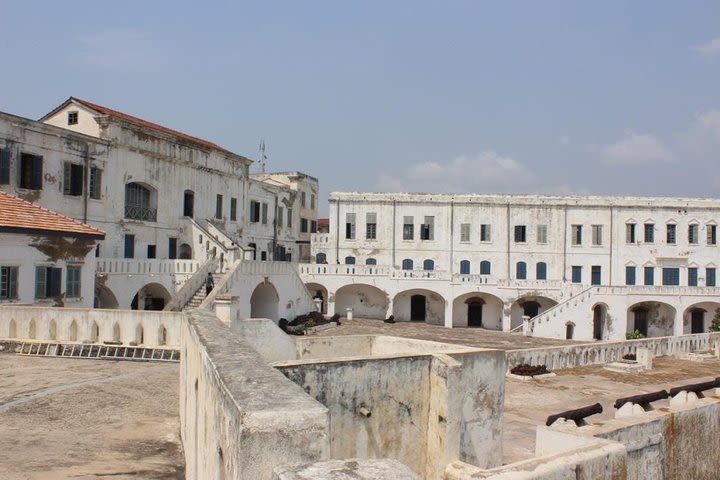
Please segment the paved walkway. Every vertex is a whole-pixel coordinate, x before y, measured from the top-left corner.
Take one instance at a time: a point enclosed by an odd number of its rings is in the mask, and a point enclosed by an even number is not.
[[[420,339],[485,348],[510,350],[583,343],[590,343],[586,341],[580,342],[532,337],[527,337],[517,332],[512,333],[478,328],[447,328],[443,326],[427,324],[423,322],[397,322],[393,324],[386,324],[382,320],[366,319],[359,319],[347,320],[341,317],[341,325],[321,332],[315,335],[324,336],[353,335],[385,335]]]

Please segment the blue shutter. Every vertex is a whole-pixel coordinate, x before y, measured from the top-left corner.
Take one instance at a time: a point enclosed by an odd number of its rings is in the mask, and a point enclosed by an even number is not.
[[[582,266],[572,266],[572,283],[582,283]]]
[[[527,275],[527,266],[525,262],[517,262],[516,267],[516,279],[526,279]]]
[[[354,265],[355,263],[355,257],[351,256],[347,256],[346,258],[345,256],[345,264],[350,265]]]
[[[485,260],[480,262],[480,274],[483,275],[490,275],[491,273],[491,264],[489,261]]]
[[[412,270],[413,268],[413,261],[410,259],[404,259],[402,262],[402,269],[405,270]]]
[[[316,263],[318,264],[322,264],[326,263],[326,254],[322,252],[320,252],[316,254]]]
[[[6,148],[0,150],[0,184],[10,184],[10,149]]]
[[[592,266],[591,269],[591,284],[594,285],[600,285],[601,283],[601,266]]]
[[[377,264],[377,260],[374,258],[367,258],[365,263],[367,264],[365,265],[375,265]]]
[[[545,262],[538,262],[536,265],[536,279],[541,280],[546,280],[547,278],[547,266]]]
[[[676,286],[680,284],[680,269],[674,267],[672,268],[668,267],[664,267],[662,273],[663,277],[662,279],[663,285],[672,286]]]
[[[698,269],[695,267],[691,267],[689,268],[688,269],[688,286],[697,286],[698,284]]]
[[[644,267],[644,285],[654,285],[654,267]]]
[[[32,180],[31,189],[42,189],[43,163],[43,156],[34,156],[32,162],[32,169],[33,167],[32,176]]]
[[[632,266],[626,266],[626,279],[625,284],[628,285],[635,285],[636,283],[636,267]]]
[[[431,271],[434,270],[434,261],[430,259],[426,259],[423,264],[423,269],[427,271]]]
[[[716,269],[714,268],[707,268],[706,271],[706,286],[710,286],[715,287],[716,285]]]
[[[469,274],[470,272],[470,262],[467,260],[462,260],[460,263],[460,273],[463,274]]]

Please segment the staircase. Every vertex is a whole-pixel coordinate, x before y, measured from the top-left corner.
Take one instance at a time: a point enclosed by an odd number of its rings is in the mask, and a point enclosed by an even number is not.
[[[182,307],[182,311],[185,311],[199,308],[200,305],[206,297],[205,288],[204,282],[197,290],[193,295],[189,301]],[[224,279],[227,275],[227,273],[222,274],[215,274],[214,279],[216,288]]]

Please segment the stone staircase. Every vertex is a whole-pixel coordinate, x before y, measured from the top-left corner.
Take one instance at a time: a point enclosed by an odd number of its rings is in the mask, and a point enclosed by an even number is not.
[[[194,309],[197,309],[206,297],[205,286],[204,282],[193,295],[189,301],[182,307],[182,311],[186,311]],[[223,281],[227,274],[214,274],[214,279],[216,287]]]

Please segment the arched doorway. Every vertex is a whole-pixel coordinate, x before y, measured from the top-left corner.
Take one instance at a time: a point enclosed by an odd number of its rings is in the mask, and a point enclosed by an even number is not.
[[[605,333],[605,327],[607,311],[607,307],[602,304],[598,304],[593,307],[593,339],[598,340],[603,340]]]
[[[674,335],[674,326],[676,313],[675,308],[668,304],[662,302],[650,301],[645,301],[633,305],[628,308],[627,315],[627,323],[626,332],[632,332],[637,331],[646,337],[655,337],[670,336]]]
[[[473,298],[466,300],[467,308],[467,323],[468,327],[483,327],[483,305],[486,303],[480,298],[473,297]]]
[[[313,299],[319,299],[321,302],[321,308],[320,313],[327,314],[327,309],[328,291],[323,285],[315,283],[309,283],[305,285],[308,291]]]
[[[111,290],[106,286],[102,285],[98,285],[99,277],[96,281],[95,294],[95,299],[94,303],[96,308],[105,309],[115,309],[119,308],[118,302],[115,296]]]
[[[393,313],[395,320],[406,321],[424,321],[428,323],[443,325],[445,320],[445,299],[438,293],[430,290],[420,289],[414,289],[401,292],[394,297],[393,304]]]
[[[452,311],[453,319],[452,323],[453,327],[478,327],[495,330],[502,330],[503,307],[503,303],[501,299],[489,293],[473,291],[459,296],[454,299]]]
[[[703,333],[708,332],[711,325],[717,309],[720,308],[720,303],[716,302],[699,302],[686,308],[683,315],[683,333],[688,334]]]
[[[520,298],[513,303],[510,310],[511,329],[516,328],[522,325],[524,316],[531,318],[533,318],[558,304],[551,298],[534,295]]]
[[[270,282],[259,284],[254,290],[250,298],[251,308],[251,318],[267,318],[277,322],[279,320],[278,315],[279,296],[274,286]]]
[[[158,283],[150,283],[141,288],[134,297],[131,303],[131,308],[134,310],[152,310],[159,311],[163,310],[166,304],[171,298],[171,296],[165,287]]]
[[[178,254],[178,258],[181,259],[192,259],[192,248],[189,244],[185,243],[184,243],[179,246]]]
[[[574,330],[575,324],[572,322],[567,322],[566,325],[566,334],[565,338],[569,340],[573,339],[574,335]]]
[[[357,283],[343,286],[336,291],[334,295],[336,313],[343,315],[348,308],[352,308],[354,316],[358,318],[383,319],[387,318],[388,301],[387,294],[375,286]]]

